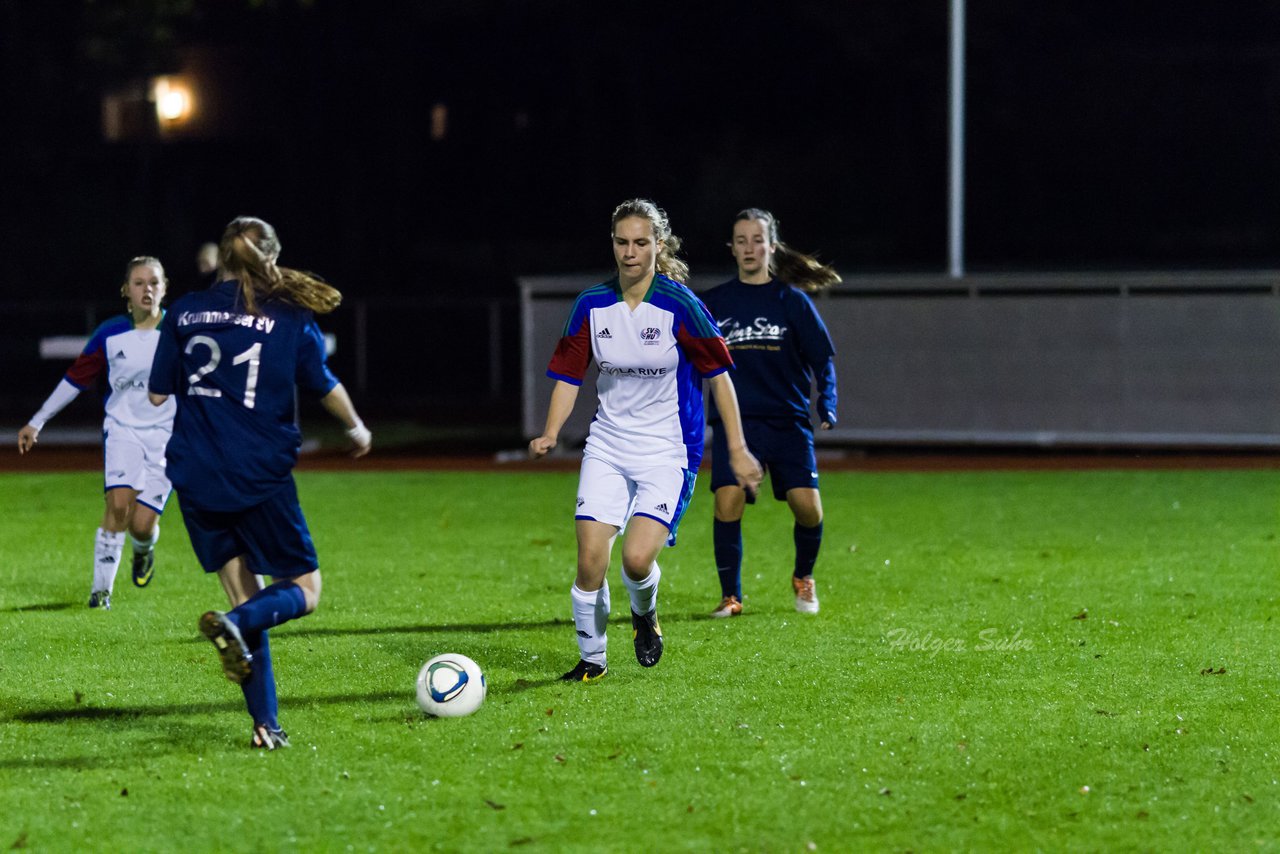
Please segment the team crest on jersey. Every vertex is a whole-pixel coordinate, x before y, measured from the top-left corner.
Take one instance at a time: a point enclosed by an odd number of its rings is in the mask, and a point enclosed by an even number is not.
[[[647,327],[640,332],[640,336],[645,345],[656,345],[661,335],[661,329],[653,327]]]

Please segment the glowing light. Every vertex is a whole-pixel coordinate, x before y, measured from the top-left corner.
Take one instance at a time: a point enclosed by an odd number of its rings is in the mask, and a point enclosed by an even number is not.
[[[444,139],[447,133],[448,125],[448,109],[446,105],[442,103],[438,103],[432,106],[430,115],[431,119],[431,123],[430,136],[433,141],[440,141]]]
[[[189,110],[189,99],[185,92],[171,89],[157,104],[158,115],[163,119],[172,121],[180,118]]]
[[[152,94],[158,119],[162,127],[184,122],[190,119],[193,109],[193,100],[189,88],[175,78],[165,77],[158,77],[153,80]]]

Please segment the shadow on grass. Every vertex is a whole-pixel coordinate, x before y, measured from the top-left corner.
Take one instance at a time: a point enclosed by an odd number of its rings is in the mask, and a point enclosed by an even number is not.
[[[534,679],[518,678],[503,688],[503,693],[509,693],[509,694],[520,693],[532,689],[547,688],[558,685],[572,685],[575,683],[567,682],[558,677],[551,677],[542,679]]]
[[[221,702],[196,703],[188,704],[144,706],[83,706],[35,709],[0,717],[0,722],[37,723],[52,723],[57,724],[76,721],[118,720],[203,714],[244,710],[243,702],[238,699]],[[297,707],[307,704],[332,705],[366,702],[401,701],[404,697],[404,692],[389,691],[370,693],[287,697],[289,706]]]
[[[572,620],[562,618],[530,622],[476,623],[462,624],[427,624],[394,626],[376,625],[343,628],[335,627],[298,628],[289,630],[289,636],[299,637],[316,636],[411,634],[482,633],[501,631],[511,631],[534,630],[572,626]]]
[[[140,731],[150,726],[157,735],[149,741],[154,747],[165,742],[171,743],[167,753],[188,753],[200,749],[241,752],[249,738],[228,740],[226,733],[205,723],[164,721],[171,716],[196,716],[204,714],[228,712],[244,712],[244,704],[237,699],[224,702],[145,706],[44,708],[0,716],[0,724],[12,723],[64,725],[80,723],[103,726],[105,732],[118,732],[121,725],[128,726],[131,720]],[[0,771],[25,769],[82,770],[129,766],[137,760],[133,755],[117,754],[113,756],[96,755],[60,757],[44,755],[0,759]],[[399,705],[405,704],[405,691],[389,691],[358,694],[314,695],[287,698],[290,707],[300,707],[305,704],[337,705],[366,702],[379,703],[393,701]],[[196,733],[204,734],[197,740],[204,748],[193,747]]]
[[[48,612],[61,611],[79,607],[76,603],[68,602],[49,602],[18,606],[0,609],[0,613]]]
[[[511,631],[539,630],[553,628],[573,628],[572,620],[565,618],[554,618],[540,621],[451,624],[426,624],[393,626],[377,625],[354,627],[288,628],[288,636],[298,637],[317,636],[416,634],[481,633]],[[700,621],[711,617],[700,613],[692,614],[666,613],[661,615],[661,621],[674,623]],[[626,619],[628,615],[625,610],[619,614],[616,609],[610,620]]]

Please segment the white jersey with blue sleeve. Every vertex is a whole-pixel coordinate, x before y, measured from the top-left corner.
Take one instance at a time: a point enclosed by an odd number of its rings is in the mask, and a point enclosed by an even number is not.
[[[109,429],[112,422],[141,431],[153,429],[169,430],[174,417],[175,406],[171,400],[159,408],[150,404],[147,394],[147,383],[160,334],[157,329],[137,329],[130,315],[120,315],[103,322],[94,331],[80,354],[66,372],[62,382],[29,423],[39,429],[82,391],[91,387],[105,375],[107,387],[104,398],[104,428]]]
[[[657,274],[641,304],[633,310],[625,303],[617,279],[584,290],[577,298],[546,374],[552,378],[580,386],[592,358],[598,366],[599,406],[588,435],[587,450],[610,460],[645,461],[655,465],[671,464],[697,472],[703,452],[704,416],[701,381],[728,370],[733,364],[718,328],[702,302],[686,286]]]

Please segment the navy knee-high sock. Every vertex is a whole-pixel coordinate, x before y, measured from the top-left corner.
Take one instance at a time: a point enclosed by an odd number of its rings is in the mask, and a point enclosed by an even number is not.
[[[714,553],[718,573],[724,597],[733,596],[741,600],[741,569],[743,553],[743,546],[741,530],[741,520],[730,522],[713,519],[713,531]]]
[[[252,633],[271,628],[306,614],[305,596],[301,588],[291,581],[279,581],[259,591],[252,597],[232,610],[229,614],[243,634]]]
[[[279,729],[277,696],[268,635],[266,630],[242,634],[252,656],[252,668],[250,676],[241,685],[248,711],[255,724],[264,724],[270,729]]]
[[[819,522],[816,527],[806,527],[796,523],[793,529],[793,537],[795,545],[795,560],[794,577],[801,578],[812,575],[815,564],[821,547],[823,531],[823,523]]]

